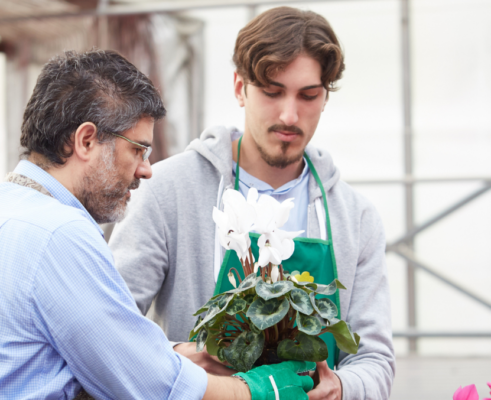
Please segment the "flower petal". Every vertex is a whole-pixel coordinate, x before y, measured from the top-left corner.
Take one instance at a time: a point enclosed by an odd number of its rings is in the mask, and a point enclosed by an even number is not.
[[[247,203],[252,204],[250,205],[255,205],[257,202],[258,197],[258,193],[257,189],[253,187],[249,189],[247,199]]]
[[[294,198],[289,198],[281,203],[276,211],[275,220],[276,226],[277,228],[281,228],[287,221],[289,217],[290,210],[294,207],[294,203],[293,202]]]
[[[470,385],[463,387],[459,387],[453,396],[453,400],[479,400],[479,396],[475,385],[473,384],[474,385]]]

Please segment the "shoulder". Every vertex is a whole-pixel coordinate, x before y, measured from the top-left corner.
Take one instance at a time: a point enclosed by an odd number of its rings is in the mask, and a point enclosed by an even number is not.
[[[371,201],[347,183],[341,180],[340,180],[331,188],[331,196],[335,199],[333,207],[339,211],[343,211],[346,215],[350,216],[363,224],[365,228],[373,229],[381,225],[381,219],[377,210]]]
[[[27,224],[32,229],[36,229],[46,231],[49,235],[65,225],[70,224],[76,220],[89,228],[92,224],[84,215],[82,211],[75,208],[61,204],[58,200],[40,193],[33,189],[23,187],[13,184],[5,183],[0,185],[0,197],[2,200],[2,207],[0,210],[0,217],[13,223],[22,225]]]

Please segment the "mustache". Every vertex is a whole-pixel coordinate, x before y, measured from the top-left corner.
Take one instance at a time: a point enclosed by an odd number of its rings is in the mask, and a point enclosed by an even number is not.
[[[278,131],[291,132],[296,134],[303,135],[304,134],[302,130],[296,126],[293,125],[289,126],[280,124],[276,124],[268,128],[268,132]]]
[[[138,189],[138,188],[140,185],[140,179],[135,179],[128,188],[128,190],[131,190]]]

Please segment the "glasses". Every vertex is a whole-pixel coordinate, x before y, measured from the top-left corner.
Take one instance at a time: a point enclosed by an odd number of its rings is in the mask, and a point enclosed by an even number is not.
[[[146,146],[133,141],[121,135],[110,132],[111,134],[115,136],[123,139],[143,149],[142,158],[144,162],[147,160],[152,152],[152,147],[150,146]]]

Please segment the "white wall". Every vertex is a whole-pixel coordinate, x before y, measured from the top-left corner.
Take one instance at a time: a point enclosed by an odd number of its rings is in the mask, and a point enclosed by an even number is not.
[[[416,176],[443,176],[491,175],[491,2],[487,0],[412,0],[412,55],[415,142],[414,159]],[[335,29],[345,51],[346,69],[338,92],[332,94],[313,140],[316,145],[330,151],[345,180],[362,179],[401,178],[403,174],[402,92],[399,1],[379,0],[290,4],[303,9],[310,9],[324,15]],[[491,279],[491,210],[489,193],[426,231],[416,241],[417,257],[491,302],[489,286]],[[205,125],[234,125],[243,129],[244,116],[233,95],[233,66],[231,61],[236,35],[248,19],[248,10],[244,7],[191,12],[206,21]],[[418,325],[423,330],[491,330],[491,312],[423,273],[417,273]],[[399,185],[385,186],[360,186],[355,187],[376,205],[384,221],[388,242],[395,239],[404,232],[403,187]],[[480,183],[416,185],[416,221],[420,223],[478,187]],[[391,288],[393,328],[399,330],[407,328],[405,264],[395,255],[387,255]],[[420,341],[420,354],[491,354],[491,339],[425,339]],[[396,339],[397,354],[406,354],[407,340]],[[271,7],[259,7],[259,13]]]

